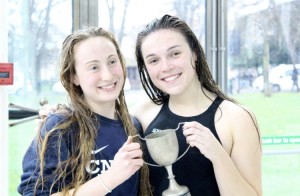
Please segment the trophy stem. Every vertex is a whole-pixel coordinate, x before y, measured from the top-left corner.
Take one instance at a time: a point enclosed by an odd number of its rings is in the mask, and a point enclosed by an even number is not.
[[[167,170],[169,182],[169,186],[168,189],[165,190],[162,195],[165,196],[190,196],[189,189],[185,186],[181,186],[176,182],[175,177],[173,174],[172,167],[172,165],[168,165],[170,166],[165,166],[166,170]]]

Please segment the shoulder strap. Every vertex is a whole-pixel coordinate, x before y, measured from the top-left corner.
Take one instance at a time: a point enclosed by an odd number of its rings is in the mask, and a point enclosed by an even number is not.
[[[222,100],[222,98],[218,96],[219,97],[216,97],[211,106],[211,110],[216,111],[219,106],[224,100],[223,98]]]

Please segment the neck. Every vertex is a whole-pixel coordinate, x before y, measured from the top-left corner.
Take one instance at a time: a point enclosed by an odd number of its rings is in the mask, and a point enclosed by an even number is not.
[[[170,96],[169,103],[169,107],[172,112],[178,115],[185,116],[194,116],[202,113],[209,107],[216,96],[205,89],[201,90],[201,88],[197,88],[198,90],[191,91],[191,93],[183,93],[183,95],[175,96]]]
[[[118,116],[115,109],[115,102],[107,102],[109,103],[105,103],[99,104],[100,103],[95,104],[95,103],[93,104],[89,103],[90,106],[92,111],[100,115],[110,119],[118,119]]]

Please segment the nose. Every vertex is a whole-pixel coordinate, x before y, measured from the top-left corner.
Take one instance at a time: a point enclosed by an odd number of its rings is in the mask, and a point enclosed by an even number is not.
[[[174,66],[171,61],[166,58],[162,59],[161,60],[161,67],[162,71],[168,71],[173,69],[174,67]]]
[[[108,66],[103,66],[101,70],[100,69],[100,74],[101,80],[104,80],[109,81],[113,79],[113,75],[111,71]]]

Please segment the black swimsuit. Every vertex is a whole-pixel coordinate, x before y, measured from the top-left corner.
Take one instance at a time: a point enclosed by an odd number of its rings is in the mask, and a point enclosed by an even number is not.
[[[220,195],[213,168],[211,161],[201,154],[199,150],[195,147],[189,149],[187,153],[179,160],[173,164],[173,172],[175,176],[175,179],[179,185],[184,185],[188,187],[192,196],[198,195],[205,196],[215,196]],[[221,98],[217,97],[206,111],[196,116],[186,117],[179,116],[171,112],[168,106],[168,103],[165,103],[156,117],[150,124],[146,130],[144,136],[152,133],[158,130],[168,129],[172,128],[173,129],[177,128],[179,122],[183,122],[196,121],[209,128],[216,138],[220,141],[215,128],[215,122],[214,122],[216,111],[223,100]],[[149,166],[150,174],[150,182],[154,189],[154,196],[161,196],[163,191],[168,188],[169,182],[167,173],[165,167],[157,167]],[[182,155],[187,148],[186,138],[182,133],[182,129],[181,126],[176,132],[179,144],[179,156]],[[156,164],[151,158],[146,149],[144,155],[147,162],[154,164]]]

